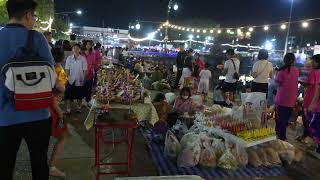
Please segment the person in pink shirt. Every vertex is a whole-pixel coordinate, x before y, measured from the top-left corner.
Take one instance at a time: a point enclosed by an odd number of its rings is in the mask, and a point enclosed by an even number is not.
[[[310,134],[317,145],[317,148],[315,154],[318,159],[320,159],[320,97],[319,99],[320,93],[320,80],[318,80],[317,83],[316,89],[311,103],[308,109],[310,113],[311,112],[314,112],[313,117],[311,120],[309,125],[310,129]],[[320,64],[320,54],[318,54],[312,57],[313,61],[317,63],[318,64]]]
[[[312,69],[309,72],[306,80],[304,81],[299,81],[305,88],[305,94],[303,104],[304,111],[303,116],[304,133],[303,136],[296,138],[302,142],[306,142],[304,138],[310,137],[310,134],[309,125],[312,119],[314,112],[315,111],[308,111],[309,106],[310,106],[314,96],[316,92],[316,86],[320,81],[320,58],[316,56],[315,56],[311,58]]]
[[[86,79],[84,83],[84,90],[83,94],[84,98],[82,102],[82,103],[85,107],[87,104],[91,99],[92,88],[93,86],[94,80],[94,76],[97,65],[97,57],[95,51],[93,50],[92,43],[90,40],[86,40],[83,45],[83,51],[81,55],[84,56],[87,62],[87,70]]]
[[[180,92],[180,96],[176,98],[174,105],[174,109],[180,117],[186,114],[193,115],[194,113],[195,108],[194,107],[193,100],[191,99],[192,93],[191,94],[191,89],[187,87],[184,87]]]
[[[299,72],[297,68],[293,66],[295,61],[295,56],[293,53],[289,53],[285,55],[284,60],[284,66],[279,69],[276,78],[276,82],[278,85],[275,104],[276,104],[277,115],[276,122],[276,132],[278,139],[282,140],[286,140],[286,130],[293,111],[293,108],[295,105],[298,94],[298,82]]]

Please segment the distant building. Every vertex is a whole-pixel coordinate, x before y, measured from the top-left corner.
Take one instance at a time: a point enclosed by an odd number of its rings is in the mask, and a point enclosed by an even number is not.
[[[99,42],[103,45],[107,47],[121,47],[128,44],[128,30],[119,29],[107,28],[96,27],[80,26],[73,26],[72,29],[72,34],[76,36],[76,40],[89,39],[96,41],[94,42]]]

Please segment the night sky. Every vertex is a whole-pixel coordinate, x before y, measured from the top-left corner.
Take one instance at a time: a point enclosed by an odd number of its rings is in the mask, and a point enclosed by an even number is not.
[[[172,20],[179,24],[179,20],[184,20],[195,17],[205,19],[209,19],[223,26],[251,25],[269,23],[273,23],[287,20],[290,6],[290,0],[177,0],[181,2],[179,11],[171,16]],[[85,11],[83,16],[79,17],[75,16],[71,18],[74,23],[78,25],[102,26],[102,21],[105,20],[105,26],[120,28],[127,28],[130,21],[138,20],[159,21],[164,21],[166,16],[166,8],[168,0],[55,0],[57,12],[75,10],[79,8]],[[293,20],[297,20],[305,18],[316,17],[320,17],[320,0],[295,0]]]
[[[189,26],[192,23],[199,23],[191,26],[200,27],[211,27],[218,24],[222,27],[233,27],[259,25],[279,23],[288,21],[291,0],[176,0],[179,4],[179,11],[170,14],[170,22],[179,25]],[[67,11],[75,11],[81,8],[84,12],[83,16],[72,15],[71,22],[76,25],[85,26],[93,26],[102,27],[103,22],[105,27],[128,29],[129,23],[137,20],[144,21],[166,21],[166,8],[169,0],[71,0],[55,0],[56,6],[56,12]],[[293,21],[320,17],[320,0],[294,0]],[[298,24],[292,26],[292,30],[290,35],[295,36],[298,44],[302,45],[307,43],[320,42],[320,28],[315,28],[320,26],[320,21],[311,23],[311,28],[304,29]],[[279,49],[284,44],[286,31],[282,31],[277,28],[272,28],[267,34],[261,30],[254,33],[251,39],[243,40],[242,44],[250,43],[255,44],[260,44],[271,38],[276,38]],[[144,37],[149,33],[157,29],[160,25],[148,23],[141,23],[142,27],[140,31],[133,32],[136,37]],[[181,38],[187,40],[189,33],[183,33]],[[179,31],[170,31],[169,34],[179,34]],[[204,41],[204,36],[199,40]]]

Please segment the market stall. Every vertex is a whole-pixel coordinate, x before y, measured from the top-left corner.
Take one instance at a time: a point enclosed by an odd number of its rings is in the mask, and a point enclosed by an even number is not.
[[[153,124],[159,120],[157,112],[155,108],[151,102],[149,95],[144,89],[140,80],[128,71],[129,70],[121,66],[115,65],[105,66],[99,71],[98,76],[98,84],[96,88],[96,93],[93,97],[91,109],[85,123],[86,128],[89,129],[93,126],[94,112],[98,110],[99,111],[107,111],[111,108],[118,109],[128,109],[134,113],[135,118],[139,121],[147,121],[151,124]]]
[[[224,108],[216,105],[204,108],[205,110],[196,112],[193,117],[179,117],[176,124],[164,134],[156,134],[154,129],[140,129],[147,142],[153,159],[158,168],[160,175],[164,176],[181,175],[198,175],[205,179],[224,178],[251,178],[271,176],[282,176],[287,174],[282,164],[284,162],[289,164],[295,161],[299,162],[301,159],[300,153],[295,147],[288,143],[276,139],[274,127],[269,125],[264,116],[265,102],[265,94],[251,93],[253,94],[243,94],[242,105],[231,108]],[[189,123],[192,118],[192,124]]]

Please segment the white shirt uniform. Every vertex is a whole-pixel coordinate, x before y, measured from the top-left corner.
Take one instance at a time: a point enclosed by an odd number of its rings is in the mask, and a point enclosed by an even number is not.
[[[233,83],[237,82],[237,80],[233,78],[233,77],[236,71],[237,72],[239,73],[240,61],[240,60],[236,58],[232,58],[234,62],[234,65],[230,59],[226,61],[224,65],[224,69],[227,69],[227,73],[226,75],[225,82],[229,83]],[[235,67],[234,66],[235,63]],[[236,69],[234,68],[236,67]]]
[[[77,86],[82,86],[82,82],[84,82],[85,76],[84,71],[88,70],[87,69],[87,63],[85,57],[81,56],[81,55],[76,59],[74,55],[67,57],[65,68],[67,71],[68,69],[70,73],[69,76],[69,84]]]
[[[211,71],[207,70],[202,70],[199,75],[201,77],[200,82],[198,88],[198,92],[201,93],[208,93],[209,91],[209,81],[211,77]]]
[[[268,79],[270,74],[273,70],[273,66],[272,63],[266,60],[258,60],[258,61],[254,63],[252,72],[257,74],[257,76],[254,80],[254,82],[259,83],[268,83]]]

